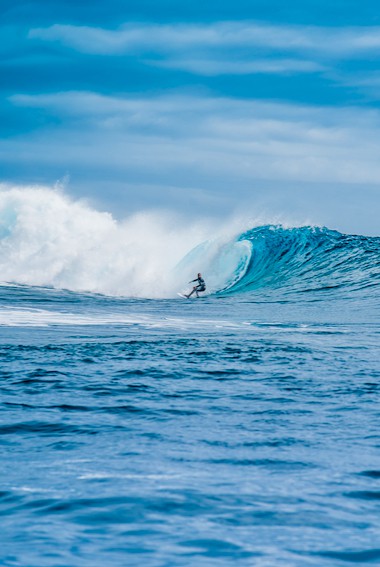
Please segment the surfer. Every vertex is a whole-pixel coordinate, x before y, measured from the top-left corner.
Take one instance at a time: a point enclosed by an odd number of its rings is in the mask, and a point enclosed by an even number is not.
[[[199,292],[203,292],[206,290],[206,286],[205,281],[202,277],[201,273],[198,273],[198,274],[197,278],[189,282],[190,283],[197,282],[197,285],[194,286],[192,292],[191,290],[190,294],[186,295],[187,298],[190,298],[193,293],[195,292],[197,297],[199,297]]]

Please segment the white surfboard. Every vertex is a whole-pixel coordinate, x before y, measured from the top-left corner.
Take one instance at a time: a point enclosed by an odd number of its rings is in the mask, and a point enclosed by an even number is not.
[[[179,292],[178,291],[177,295],[183,298],[187,299],[189,298],[185,295]]]

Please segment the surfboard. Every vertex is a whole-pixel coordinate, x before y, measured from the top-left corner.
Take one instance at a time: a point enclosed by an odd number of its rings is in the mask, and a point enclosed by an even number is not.
[[[188,299],[189,299],[187,296],[179,292],[178,291],[177,295],[183,298]]]

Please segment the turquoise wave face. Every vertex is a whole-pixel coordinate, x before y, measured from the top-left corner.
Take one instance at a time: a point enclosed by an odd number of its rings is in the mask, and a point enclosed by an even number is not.
[[[195,274],[202,267],[211,293],[224,294],[232,294],[274,290],[279,293],[333,292],[339,290],[356,291],[371,288],[379,293],[380,279],[379,271],[380,261],[380,238],[346,235],[324,228],[311,227],[289,228],[269,225],[248,230],[229,242],[209,241],[195,248],[184,258],[178,267]]]
[[[207,279],[206,283],[208,293],[217,293],[222,290],[227,291],[235,287],[240,280],[244,277],[249,267],[252,256],[252,245],[247,239],[234,239],[230,241],[226,241],[222,239],[216,239],[202,243],[189,252],[176,267],[175,271],[178,278],[192,279],[204,266],[204,274]]]

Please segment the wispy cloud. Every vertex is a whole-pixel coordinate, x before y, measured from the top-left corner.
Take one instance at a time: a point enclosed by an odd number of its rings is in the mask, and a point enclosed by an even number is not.
[[[158,97],[119,98],[103,96],[94,93],[72,92],[52,95],[20,95],[10,98],[14,105],[43,109],[55,117],[64,117],[64,126],[54,126],[48,137],[62,149],[43,147],[42,137],[31,151],[36,153],[33,159],[64,159],[68,163],[95,163],[124,170],[139,171],[141,176],[159,174],[164,176],[169,172],[185,171],[189,180],[203,177],[220,179],[228,177],[231,181],[241,179],[291,180],[306,182],[380,183],[380,163],[378,159],[378,147],[380,143],[380,116],[378,112],[355,109],[340,109],[278,104],[223,98],[187,96],[175,94]]]
[[[380,71],[371,71],[369,72],[359,72],[346,76],[340,75],[338,80],[347,87],[353,87],[359,90],[365,94],[367,98],[378,101],[380,98]]]
[[[160,51],[170,51],[180,49],[205,48],[262,48],[292,52],[315,52],[328,57],[333,56],[346,57],[380,50],[380,27],[327,28],[312,26],[283,26],[245,21],[238,22],[219,22],[208,24],[174,24],[170,25],[138,24],[127,24],[117,29],[108,29],[84,26],[62,25],[56,24],[47,28],[38,28],[30,30],[29,37],[50,41],[58,41],[79,51],[97,54],[124,54],[134,50],[146,51],[152,49]]]
[[[248,21],[227,22],[204,24],[154,24],[128,23],[116,29],[56,24],[46,28],[36,28],[29,31],[29,40],[59,43],[67,48],[86,54],[135,58],[140,64],[168,69],[180,70],[199,76],[272,74],[278,75],[329,72],[338,61],[364,57],[380,52],[380,27],[330,28],[307,26],[272,25]]]
[[[197,58],[191,59],[185,58],[174,58],[166,60],[145,60],[149,65],[165,68],[183,70],[192,73],[205,76],[232,75],[267,74],[279,74],[306,73],[321,72],[326,70],[326,67],[317,62],[305,60],[289,59],[277,59],[269,58],[244,61],[240,60],[229,60],[226,57],[221,60],[215,59]]]

